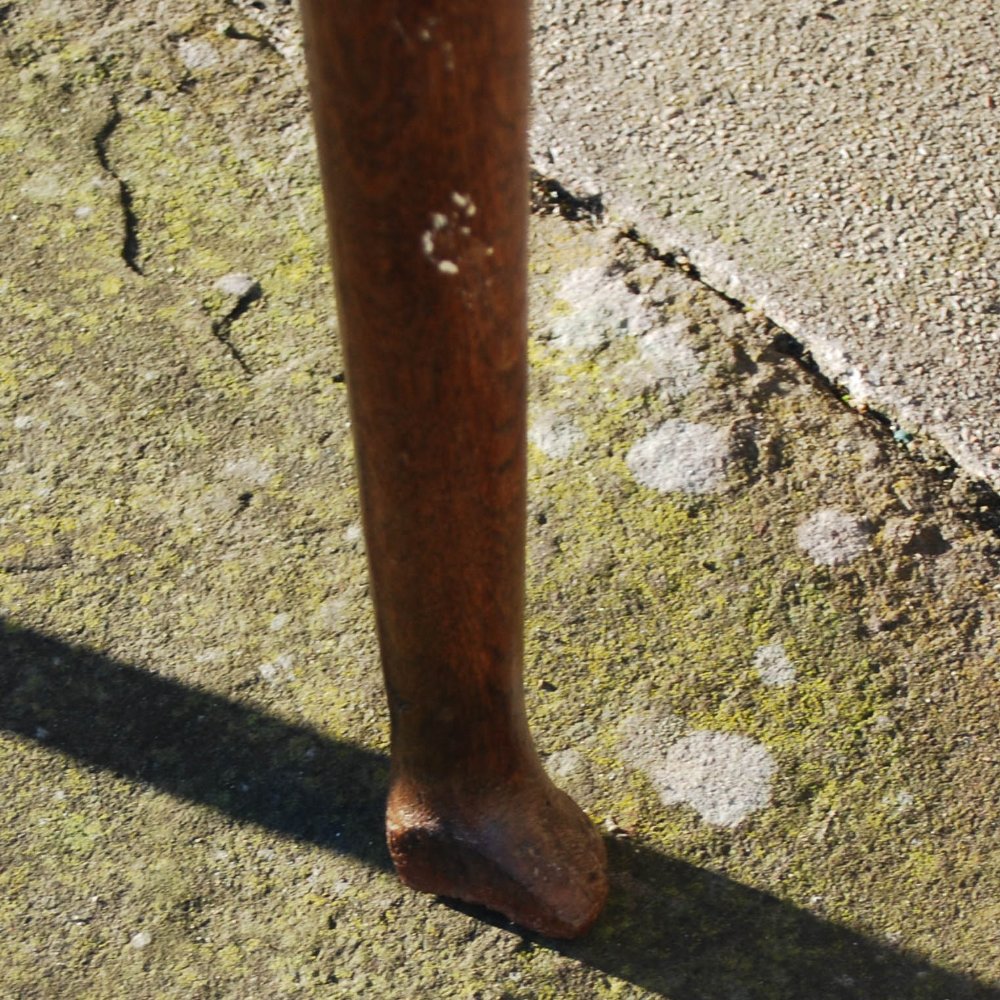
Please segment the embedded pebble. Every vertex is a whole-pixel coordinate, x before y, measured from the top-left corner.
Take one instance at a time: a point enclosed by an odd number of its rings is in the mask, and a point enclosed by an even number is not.
[[[787,686],[793,683],[796,677],[796,671],[785,650],[781,643],[773,643],[757,649],[754,658],[754,665],[763,683],[769,686],[780,687]]]
[[[221,292],[238,298],[242,298],[252,292],[259,289],[258,283],[249,274],[234,272],[223,276],[215,282],[214,288]]]
[[[203,39],[181,39],[177,46],[179,56],[186,67],[191,70],[205,69],[218,63],[220,58],[218,52],[212,44]]]
[[[825,508],[816,512],[799,525],[796,532],[797,543],[817,565],[837,565],[849,562],[861,555],[868,547],[869,531],[864,522],[842,511],[832,508]]]
[[[528,431],[528,439],[532,444],[550,458],[560,459],[568,457],[585,439],[584,433],[568,418],[545,410],[534,415]]]
[[[726,468],[730,455],[730,435],[728,429],[680,420],[669,420],[631,447],[625,461],[638,483],[662,492],[678,492],[702,494],[718,489],[724,484]]]
[[[130,940],[130,946],[138,950],[146,948],[152,941],[152,935],[147,931],[140,931],[133,935]]]
[[[776,765],[769,751],[761,744],[744,735],[712,731],[697,731],[679,739],[665,749],[660,763],[646,771],[665,806],[684,802],[694,808],[705,822],[722,827],[734,827],[748,816],[769,804]]]

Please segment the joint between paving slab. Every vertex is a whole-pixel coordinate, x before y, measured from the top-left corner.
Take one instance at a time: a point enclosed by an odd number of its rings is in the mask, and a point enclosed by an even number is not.
[[[783,328],[770,317],[709,283],[681,247],[675,251],[663,251],[639,233],[635,226],[617,231],[615,241],[625,240],[637,247],[646,257],[682,274],[724,301],[733,311],[747,315],[756,315],[758,329],[773,350],[793,361],[816,387],[849,411],[877,426],[881,435],[890,435],[894,446],[905,450],[909,458],[933,473],[940,481],[955,481],[961,470],[958,462],[941,449],[934,455],[927,446],[930,439],[918,443],[887,414],[867,404],[858,405],[853,402],[847,389],[824,372],[804,343]],[[602,195],[579,196],[556,179],[532,170],[532,212],[558,215],[570,222],[584,222],[596,228],[604,222],[606,211]],[[965,520],[1000,538],[1000,494],[984,479],[972,479],[966,485],[967,509],[958,511]]]

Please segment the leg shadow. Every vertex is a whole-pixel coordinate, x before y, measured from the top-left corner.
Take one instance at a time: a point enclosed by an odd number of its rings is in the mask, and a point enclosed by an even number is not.
[[[453,908],[491,924],[520,933],[526,947],[546,948],[671,1000],[1000,1000],[1000,987],[931,964],[918,955],[876,941],[821,918],[766,893],[633,843],[608,842],[611,889],[607,908],[590,934],[578,942],[555,942],[519,931],[500,917],[474,906],[444,901]]]
[[[219,810],[242,822],[251,822],[289,836],[354,856],[382,870],[391,867],[381,836],[389,760],[383,754],[336,740],[310,727],[297,726],[253,708],[116,661],[91,650],[7,625],[0,633],[0,727],[128,779]]]
[[[209,693],[137,669],[82,647],[72,646],[37,633],[9,628],[0,632],[0,729],[40,743],[117,775],[214,808],[232,817],[360,859],[374,868],[391,868],[381,836],[388,767],[387,757]],[[636,844],[610,842],[612,891],[607,910],[589,938],[562,945],[529,936],[525,940],[674,1000],[1000,1000],[1000,988],[933,965],[916,955],[840,927],[767,894]],[[510,928],[502,919],[475,907],[455,906],[491,924]]]
[[[1000,1000],[1000,992],[992,986],[933,965],[916,955],[846,929],[763,892],[645,848],[624,843],[609,844],[613,889],[603,934],[561,949],[565,954],[676,1000],[935,1000]]]

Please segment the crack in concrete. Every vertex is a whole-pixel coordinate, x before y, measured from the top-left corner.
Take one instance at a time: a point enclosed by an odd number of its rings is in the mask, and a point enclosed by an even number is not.
[[[64,568],[70,564],[71,560],[65,559],[66,560],[25,564],[9,563],[0,563],[0,571],[14,575],[45,572],[56,569],[60,569]]]
[[[234,8],[259,25],[265,33],[260,38],[241,33],[232,37],[244,37],[278,53],[292,68],[295,73],[301,76],[304,69],[302,48],[294,10],[290,3],[284,3],[276,8],[269,9],[263,0],[226,0],[227,6]]]
[[[108,145],[113,134],[123,119],[118,107],[117,96],[111,96],[111,113],[93,139],[96,155],[101,166],[114,180],[118,186],[119,200],[122,210],[124,230],[121,255],[124,262],[136,275],[145,276],[140,261],[141,250],[138,235],[138,220],[134,207],[133,195],[129,184],[120,176],[112,165],[108,153]]]
[[[595,226],[603,221],[605,212],[602,195],[582,196],[575,195],[563,186],[558,180],[542,175],[539,171],[531,170],[531,211],[540,214],[558,214],[563,218],[573,222],[586,221]]]
[[[211,329],[213,336],[224,346],[231,357],[248,377],[253,377],[254,373],[239,348],[233,343],[229,332],[232,325],[245,314],[251,305],[262,297],[262,289],[258,283],[254,282],[247,290],[240,295],[232,309],[220,319],[213,321]]]

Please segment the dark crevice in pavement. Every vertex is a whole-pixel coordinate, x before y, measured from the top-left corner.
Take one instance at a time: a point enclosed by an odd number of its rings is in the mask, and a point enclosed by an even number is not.
[[[552,178],[546,177],[536,171],[531,172],[531,211],[536,214],[559,214],[562,218],[575,222],[586,221],[596,225],[602,222],[604,217],[604,208],[602,195],[580,196],[573,194],[558,181]]]
[[[254,282],[238,299],[235,305],[225,316],[212,322],[212,334],[226,349],[229,354],[247,376],[252,377],[254,373],[239,349],[233,342],[230,336],[230,329],[235,322],[246,313],[251,305],[262,297],[262,290],[259,284]]]
[[[122,120],[115,96],[111,98],[111,113],[105,123],[94,138],[94,145],[97,157],[102,168],[114,179],[118,186],[120,204],[122,209],[124,232],[121,255],[125,263],[134,273],[143,276],[144,272],[140,262],[141,249],[138,234],[138,219],[134,209],[134,203],[130,186],[117,172],[111,164],[108,154],[108,142]]]
[[[878,426],[883,436],[890,435],[894,446],[904,448],[909,458],[922,466],[938,482],[956,482],[962,473],[959,464],[929,439],[916,445],[911,435],[897,425],[890,416],[866,404],[859,406],[851,402],[848,391],[823,371],[805,345],[764,315],[760,330],[763,336],[770,338],[770,348],[794,362],[816,388],[856,415]],[[1000,538],[1000,496],[985,480],[971,480],[964,484],[964,495],[960,501],[953,502],[954,509],[961,518]],[[639,235],[634,228],[620,234],[619,238],[628,240],[641,249],[648,257],[682,273],[726,302],[734,311],[745,314],[754,312],[746,304],[709,284],[683,252],[663,252]]]
[[[268,50],[277,53],[277,49],[271,40],[265,36],[244,31],[231,24],[227,24],[221,33],[226,37],[230,39],[251,41]]]
[[[8,562],[0,563],[0,571],[11,575],[47,572],[56,569],[62,569],[69,565],[71,560],[67,557],[62,559],[42,561],[34,563],[26,563]]]
[[[866,404],[859,406],[852,402],[846,389],[824,373],[804,344],[765,315],[758,327],[762,336],[770,339],[770,348],[794,362],[818,389],[858,416],[878,426],[882,435],[891,437],[894,446],[904,448],[910,459],[918,463],[939,483],[956,483],[963,474],[957,462],[929,439],[918,444],[886,414]],[[595,226],[604,221],[605,208],[601,194],[587,197],[577,196],[558,181],[533,171],[531,208],[536,214],[558,214],[569,221],[583,221]],[[750,314],[755,312],[742,301],[709,284],[684,251],[662,251],[633,227],[619,232],[616,238],[633,244],[648,258],[680,272],[721,299],[735,312]],[[984,480],[969,478],[963,485],[963,496],[951,503],[959,517],[1000,539],[1000,494]]]

